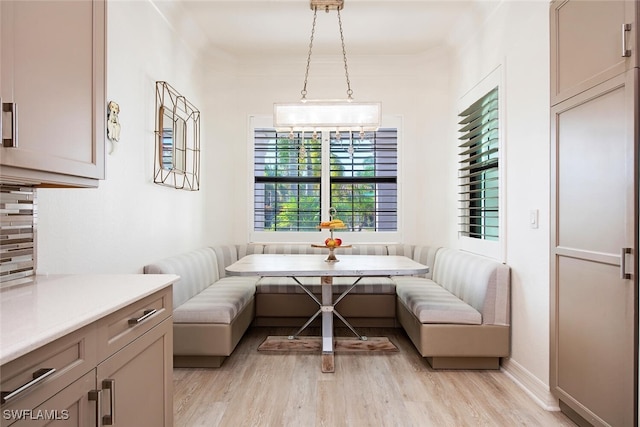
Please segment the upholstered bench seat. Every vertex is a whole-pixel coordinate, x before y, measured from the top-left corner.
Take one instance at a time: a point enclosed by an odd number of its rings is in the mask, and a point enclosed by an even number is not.
[[[396,277],[396,290],[398,298],[416,317],[422,323],[474,324],[478,325],[482,323],[482,315],[477,310],[430,279],[410,277]]]
[[[415,247],[414,259],[423,259],[434,269],[424,277],[395,278],[397,297],[396,309],[398,320],[422,356],[436,369],[498,369],[501,357],[509,356],[510,330],[510,267],[493,260],[458,250],[447,248],[440,248],[435,251],[427,247]]]
[[[248,304],[252,301],[255,291],[256,278],[244,278],[226,277],[216,282],[188,300],[174,310],[174,323],[215,323],[230,324],[244,308]]]
[[[218,246],[214,248],[203,248],[167,258],[145,266],[144,273],[169,273],[178,274],[180,278],[173,286],[173,331],[174,367],[219,367],[232,352],[253,320],[255,311],[255,287],[258,277],[225,277],[225,267],[238,259],[238,253],[245,255],[254,250],[261,250],[260,246],[239,245],[241,246]]]
[[[405,245],[359,244],[336,250],[337,259],[342,255],[396,255],[407,256],[431,268],[426,274],[406,277],[365,277],[346,296],[336,303],[335,310],[355,327],[403,327],[418,351],[435,369],[499,369],[500,358],[510,355],[510,268],[504,264],[459,250],[426,246]],[[144,273],[176,273],[181,277],[173,286],[173,325],[174,367],[219,367],[233,351],[249,326],[291,327],[294,332],[319,310],[318,304],[290,277],[229,276],[224,269],[248,254],[315,254],[327,256],[327,249],[313,247],[309,244],[253,243],[240,245],[221,245],[199,249],[167,258],[145,266]],[[333,284],[334,299],[350,287],[357,278],[334,277]],[[320,299],[321,277],[298,277],[299,281]],[[320,324],[318,317],[311,327]],[[338,318],[334,324],[339,327],[341,322]]]
[[[256,283],[256,293],[291,294],[304,294],[305,292],[291,277],[263,277]],[[395,283],[391,278],[385,277],[363,277],[350,292],[350,294],[386,294],[395,295],[396,291],[395,287]],[[332,289],[334,294],[340,294],[347,290],[358,279],[354,277],[334,277]],[[316,294],[321,294],[321,277],[300,277],[296,279],[313,293]]]

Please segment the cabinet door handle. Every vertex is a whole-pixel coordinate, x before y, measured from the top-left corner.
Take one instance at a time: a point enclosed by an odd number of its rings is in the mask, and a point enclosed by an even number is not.
[[[14,390],[7,392],[0,392],[0,404],[3,404],[11,399],[16,397],[23,392],[38,384],[53,374],[57,370],[54,368],[44,368],[38,370],[33,373],[33,379]]]
[[[93,390],[89,392],[88,399],[96,402],[95,417],[95,423],[96,427],[102,427],[101,407],[102,407],[102,390]]]
[[[107,379],[102,381],[102,385],[103,389],[109,389],[109,414],[102,417],[102,421],[103,425],[113,425],[115,422],[115,379]]]
[[[625,24],[622,24],[622,45],[621,56],[624,57],[631,57],[632,52],[630,51],[632,50],[627,49],[627,32],[631,32],[632,24],[628,23]]]
[[[2,103],[2,115],[4,119],[5,114],[11,114],[11,129],[9,134],[6,138],[4,134],[6,130],[4,124],[4,120],[0,120],[0,122],[4,126],[0,126],[0,130],[2,139],[2,146],[8,148],[16,148],[18,145],[17,116],[17,103]]]
[[[142,322],[153,315],[157,312],[157,309],[150,309],[144,311],[142,316],[138,318],[134,318],[130,319],[129,320],[128,322],[130,326],[136,325]]]
[[[630,279],[632,278],[632,274],[626,272],[626,255],[632,253],[632,248],[621,248],[621,253],[620,258],[621,256],[620,269],[620,275],[621,279]]]

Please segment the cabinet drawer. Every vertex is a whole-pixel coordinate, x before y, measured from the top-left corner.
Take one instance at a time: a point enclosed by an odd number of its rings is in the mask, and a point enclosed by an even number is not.
[[[27,410],[16,410],[2,413],[3,422],[2,426],[23,427],[65,426],[70,427],[98,426],[96,403],[89,400],[89,393],[96,388],[95,368],[36,408]]]
[[[22,388],[24,390],[16,393],[0,406],[3,414],[13,410],[26,410],[35,408],[54,394],[94,368],[97,362],[97,349],[95,331],[95,325],[91,324],[50,343],[0,367],[0,387],[3,393],[3,401],[5,392],[13,392]],[[1,416],[0,425],[6,425],[10,423]],[[50,374],[41,376],[37,373],[48,372],[54,369]],[[34,375],[43,379],[34,383]],[[31,382],[30,386],[23,387]]]
[[[172,287],[170,286],[164,289],[133,303],[102,319],[98,323],[98,360],[102,361],[161,322],[172,314]]]

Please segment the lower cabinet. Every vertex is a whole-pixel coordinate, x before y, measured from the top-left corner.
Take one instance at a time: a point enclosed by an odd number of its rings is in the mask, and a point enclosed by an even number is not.
[[[164,290],[144,298],[68,335],[54,341],[0,367],[0,387],[2,391],[2,402],[0,408],[0,426],[22,427],[59,426],[173,427],[172,373],[173,333],[171,310],[171,286]]]
[[[79,427],[101,425],[96,423],[96,403],[89,400],[90,393],[95,389],[95,371],[91,371],[37,407],[31,410],[19,409],[9,413],[3,412],[3,418],[13,418],[17,421],[11,427],[70,426],[75,426]]]
[[[172,425],[173,409],[173,401],[166,396],[172,396],[172,319],[169,318],[97,366],[97,383],[102,395],[101,409],[102,425],[151,427]]]

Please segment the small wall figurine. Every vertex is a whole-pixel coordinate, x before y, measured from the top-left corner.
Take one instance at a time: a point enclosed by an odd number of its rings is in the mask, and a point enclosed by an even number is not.
[[[120,137],[120,131],[121,127],[119,121],[118,116],[120,109],[118,104],[113,101],[109,101],[108,106],[107,136],[109,140],[115,142],[119,141]]]

